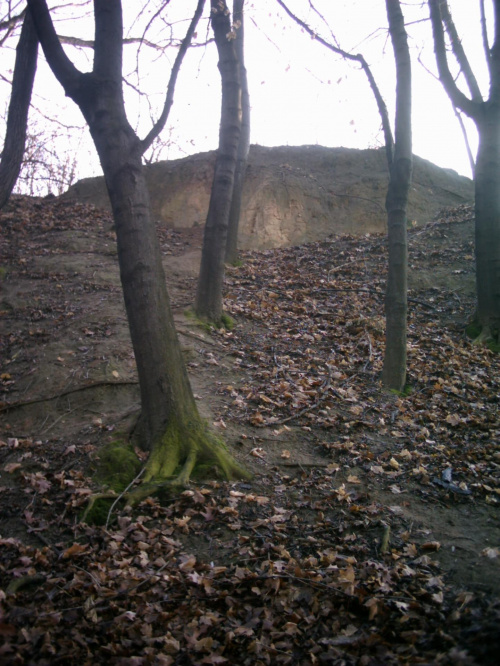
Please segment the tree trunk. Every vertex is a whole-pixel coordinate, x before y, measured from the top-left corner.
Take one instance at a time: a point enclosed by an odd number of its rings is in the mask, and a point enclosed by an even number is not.
[[[5,140],[0,165],[0,209],[7,203],[18,178],[22,164],[25,147],[28,116],[37,64],[38,46],[38,38],[30,11],[26,10],[20,37],[16,51],[16,55],[7,123]]]
[[[241,87],[241,130],[238,148],[232,199],[229,217],[228,231],[225,256],[226,263],[236,263],[238,256],[238,237],[241,209],[242,193],[247,165],[250,142],[250,102],[247,76],[244,59],[244,0],[233,0],[233,22],[241,24],[236,30],[235,48],[237,53]]]
[[[200,418],[185,369],[171,311],[157,234],[150,212],[150,202],[141,159],[144,145],[135,134],[127,119],[124,106],[121,75],[122,22],[120,2],[105,0],[94,0],[96,27],[94,70],[88,74],[81,74],[64,55],[53,29],[45,3],[40,0],[30,0],[40,40],[49,63],[70,97],[78,104],[87,122],[100,159],[112,208],[116,228],[120,274],[132,343],[137,365],[141,395],[141,414],[136,432],[142,447],[150,451],[143,486],[132,494],[132,502],[150,494],[151,488],[170,478],[172,485],[184,485],[187,481],[196,463],[205,463],[218,467],[227,478],[247,476]]]
[[[241,126],[241,90],[237,58],[232,31],[226,3],[219,0],[211,0],[212,9],[211,20],[219,56],[219,67],[222,85],[222,101],[219,143],[208,213],[205,226],[202,255],[195,307],[196,316],[220,325],[222,316],[222,293],[224,277],[224,264],[229,217],[233,192],[234,178]]]
[[[483,112],[477,123],[479,138],[479,146],[477,155],[475,177],[475,241],[477,296],[477,321],[482,327],[481,339],[492,337],[498,340],[500,333],[500,104],[491,102],[483,107]]]
[[[483,41],[490,80],[488,99],[484,102],[463,49],[452,48],[462,70],[467,73],[467,81],[471,94],[470,99],[461,92],[449,68],[447,51],[444,37],[443,20],[449,25],[454,26],[445,0],[428,0],[437,65],[441,82],[453,104],[462,110],[475,122],[479,136],[479,144],[474,175],[475,187],[475,236],[477,304],[476,319],[482,330],[477,342],[482,342],[492,338],[498,341],[500,334],[500,108],[500,1],[493,2],[494,19],[493,46],[489,46],[484,6],[481,1],[481,25]]]
[[[406,377],[407,303],[407,207],[412,171],[411,108],[411,64],[406,33],[399,0],[386,0],[390,32],[395,57],[397,82],[396,95],[395,147],[386,202],[388,217],[388,244],[389,248],[388,277],[386,296],[386,345],[382,377],[383,384],[388,388],[400,391],[404,389]]]

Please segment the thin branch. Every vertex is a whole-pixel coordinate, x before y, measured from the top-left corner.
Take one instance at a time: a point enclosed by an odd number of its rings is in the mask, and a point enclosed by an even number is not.
[[[107,530],[111,516],[113,512],[115,507],[118,503],[126,494],[129,490],[140,478],[146,470],[146,466],[143,466],[139,473],[136,476],[127,486],[116,498],[112,504],[109,510],[106,521],[105,526],[105,530]]]
[[[151,145],[155,139],[162,131],[166,123],[172,105],[176,81],[184,57],[190,45],[198,23],[204,10],[205,0],[198,0],[198,4],[196,10],[185,37],[182,42],[174,63],[169,80],[165,102],[163,110],[159,118],[146,137],[141,142],[141,152],[144,153]]]
[[[454,23],[449,9],[447,0],[441,0],[440,8],[442,20],[444,24],[450,40],[452,51],[463,74],[471,95],[472,100],[478,102],[482,101],[482,95],[476,78],[473,72]]]
[[[394,148],[394,142],[388,114],[386,105],[370,68],[367,62],[362,54],[352,54],[328,42],[320,36],[315,33],[308,25],[294,14],[291,11],[282,0],[276,0],[283,10],[314,39],[330,50],[348,60],[359,63],[367,78],[371,89],[375,98],[382,123],[385,140],[386,152],[389,169],[392,163]]]
[[[93,383],[66,390],[44,398],[40,398],[23,401],[19,401],[9,404],[0,407],[0,413],[30,405],[35,404],[52,401],[71,394],[85,390],[103,386],[137,385],[138,381],[98,381]]]
[[[442,18],[440,8],[440,0],[428,0],[434,41],[434,47],[439,75],[440,80],[453,105],[459,108],[470,117],[474,119],[478,116],[479,110],[482,102],[476,102],[470,99],[463,93],[459,89],[451,73],[448,62]]]
[[[46,0],[28,0],[28,5],[33,17],[39,40],[48,63],[55,75],[67,94],[77,86],[83,75],[74,65],[65,53],[57,35],[47,5]]]
[[[491,78],[491,54],[487,32],[486,17],[484,2],[484,0],[480,0],[481,29],[483,45],[485,56],[490,73]]]

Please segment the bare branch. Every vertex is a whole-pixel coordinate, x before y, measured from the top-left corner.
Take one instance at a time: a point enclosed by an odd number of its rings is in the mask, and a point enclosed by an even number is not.
[[[328,42],[318,35],[303,21],[291,12],[282,0],[277,0],[278,3],[286,13],[312,37],[324,46],[345,59],[359,63],[367,78],[371,89],[375,98],[382,123],[385,141],[387,161],[390,169],[392,163],[394,147],[394,142],[387,109],[385,102],[381,94],[375,79],[367,62],[362,54],[352,54]]]
[[[483,47],[488,67],[490,71],[490,77],[491,75],[491,55],[487,31],[486,20],[486,16],[485,9],[484,0],[480,0],[481,27],[482,37],[483,43]]]
[[[33,17],[39,40],[48,63],[67,94],[78,85],[83,75],[74,65],[65,53],[57,35],[45,0],[28,0],[28,5]]]
[[[468,98],[465,94],[461,92],[456,83],[450,70],[447,56],[444,31],[440,9],[440,0],[428,0],[433,34],[436,59],[440,80],[453,105],[459,108],[471,118],[476,118],[479,112],[481,102],[475,102]]]
[[[198,2],[196,10],[185,37],[183,40],[177,55],[170,75],[165,102],[162,113],[148,134],[141,142],[141,150],[143,154],[149,148],[156,137],[160,134],[166,123],[172,105],[176,81],[184,57],[190,45],[198,23],[204,10],[205,0],[198,0]]]
[[[450,40],[452,51],[460,67],[465,79],[473,101],[482,101],[482,95],[476,78],[473,72],[454,23],[449,9],[447,0],[440,0],[440,6],[441,16]]]

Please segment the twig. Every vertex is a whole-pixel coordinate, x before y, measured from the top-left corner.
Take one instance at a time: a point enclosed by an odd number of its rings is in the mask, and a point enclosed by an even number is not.
[[[188,330],[177,328],[177,332],[182,335],[191,337],[197,340],[206,344],[218,347],[220,346],[220,343],[207,339],[202,336]]]
[[[333,273],[347,266],[349,266],[355,263],[358,263],[366,260],[366,256],[364,256],[357,259],[351,260],[342,264],[332,268],[329,270],[327,275],[329,280],[330,273]]]
[[[138,381],[136,380],[111,382],[103,380],[71,389],[66,390],[48,397],[31,399],[26,401],[20,401],[0,407],[0,413],[30,405],[35,404],[52,401],[73,393],[102,386],[138,385]]]
[[[116,498],[112,504],[109,510],[105,526],[105,530],[107,530],[112,513],[114,509],[117,504],[124,496],[128,491],[139,479],[145,471],[146,467],[145,465],[137,475],[128,485]]]

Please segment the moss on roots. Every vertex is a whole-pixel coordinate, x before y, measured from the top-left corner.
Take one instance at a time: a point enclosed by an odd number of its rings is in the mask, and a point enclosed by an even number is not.
[[[146,464],[143,482],[126,496],[128,503],[134,505],[153,494],[161,496],[169,495],[186,486],[192,477],[199,479],[216,475],[227,480],[238,479],[248,479],[251,475],[233,459],[222,440],[217,437],[203,420],[197,419],[188,427],[180,427],[174,420],[154,445]]]
[[[500,353],[500,334],[493,332],[489,326],[481,326],[478,322],[474,321],[469,323],[465,330],[467,336],[472,339],[472,344],[476,346],[484,346],[488,348],[493,352],[497,354]]]
[[[141,463],[135,453],[132,445],[122,440],[116,440],[103,446],[98,455],[99,461],[96,473],[94,477],[97,483],[117,493],[124,491],[130,483],[137,475],[141,468]]]
[[[222,440],[217,437],[203,420],[197,416],[188,427],[182,427],[173,419],[161,437],[155,442],[142,474],[141,482],[132,488],[132,484],[141,473],[141,463],[137,457],[131,444],[118,440],[105,445],[99,453],[99,465],[94,478],[104,488],[105,492],[91,496],[82,520],[96,524],[103,524],[107,522],[114,503],[118,501],[134,506],[149,496],[155,495],[162,499],[171,496],[186,486],[192,477],[199,479],[217,476],[225,480],[240,479],[248,479],[252,476],[234,460]]]

